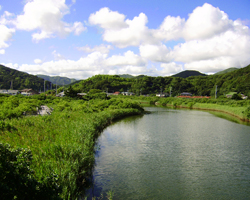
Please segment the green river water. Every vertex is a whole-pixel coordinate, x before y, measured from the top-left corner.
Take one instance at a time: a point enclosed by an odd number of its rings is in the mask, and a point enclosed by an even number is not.
[[[106,196],[107,191],[112,190],[115,199],[158,199],[156,200],[174,199],[250,199],[250,125],[239,124],[203,111],[164,108],[160,107],[145,108],[152,112],[143,116],[137,116],[129,117],[113,124],[104,130],[98,141],[98,150],[96,154],[96,164],[94,172],[94,185],[91,194],[99,198],[102,194]]]

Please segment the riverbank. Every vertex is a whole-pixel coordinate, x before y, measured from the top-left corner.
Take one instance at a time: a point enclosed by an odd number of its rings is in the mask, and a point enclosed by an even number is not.
[[[116,120],[128,116],[142,114],[144,109],[137,103],[127,100],[118,99],[104,100],[95,100],[87,101],[54,98],[49,102],[49,106],[54,109],[51,115],[39,116],[32,116],[20,118],[6,119],[4,123],[10,125],[10,129],[2,128],[0,136],[1,149],[1,165],[5,174],[0,176],[1,182],[1,193],[10,199],[17,198],[29,199],[30,195],[34,199],[76,199],[80,196],[84,196],[85,189],[91,186],[92,182],[92,170],[94,166],[95,141],[103,129]],[[17,178],[17,181],[13,180],[13,172]],[[12,163],[18,163],[13,168]],[[10,177],[11,184],[6,177]],[[9,167],[13,169],[8,173]],[[21,158],[16,161],[16,157]],[[33,183],[33,188],[29,183]],[[25,182],[19,181],[24,179]],[[6,162],[9,158],[10,162]]]
[[[210,111],[221,112],[226,114],[237,118],[244,122],[250,122],[250,119],[247,119],[244,115],[244,111],[248,108],[242,107],[232,107],[220,105],[211,104],[207,104],[197,103],[193,105],[191,106],[193,107],[182,105],[178,105],[174,106],[171,104],[161,104],[156,102],[155,106],[156,105],[166,106],[168,107],[192,109],[201,110]]]
[[[147,97],[143,98],[139,98],[137,99],[135,98],[134,100],[139,102],[143,106],[158,105],[171,107],[176,108],[184,108],[202,110],[221,112],[225,113],[229,115],[237,118],[243,121],[250,122],[250,100],[237,100],[239,101],[228,99],[192,99],[178,98],[172,97],[164,98]]]

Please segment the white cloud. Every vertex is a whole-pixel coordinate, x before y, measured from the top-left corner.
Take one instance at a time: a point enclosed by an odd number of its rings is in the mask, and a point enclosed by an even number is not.
[[[0,54],[5,54],[5,48],[9,47],[8,41],[9,42],[12,38],[13,34],[15,33],[15,29],[13,28],[9,28],[8,25],[10,23],[10,19],[13,15],[13,14],[6,11],[5,11],[1,17],[0,15],[0,46],[1,52]]]
[[[89,19],[89,23],[93,25],[98,25],[104,29],[103,40],[110,42],[119,47],[124,48],[130,46],[138,46],[144,43],[152,43],[156,41],[152,36],[151,32],[146,25],[148,21],[147,17],[144,13],[140,13],[138,17],[134,17],[133,20],[125,19],[125,15],[115,12],[111,11],[107,8],[103,8],[95,13],[90,15]]]
[[[143,57],[148,59],[152,61],[161,62],[170,62],[173,58],[173,56],[171,54],[171,49],[168,49],[165,45],[161,44],[162,45],[142,45],[139,47],[140,51],[140,55]]]
[[[180,64],[174,63],[176,62],[173,62],[169,63],[163,63],[161,64],[161,68],[164,68],[161,71],[162,76],[168,76],[178,73],[182,71],[182,65]]]
[[[128,26],[124,21],[126,16],[117,12],[112,11],[108,8],[106,7],[101,9],[94,14],[91,14],[89,18],[89,23],[93,25],[101,25],[99,26],[105,29],[118,29],[127,28]]]
[[[184,26],[185,22],[185,19],[183,18],[177,17],[167,16],[164,20],[162,24],[160,25],[159,29],[154,30],[154,37],[158,38],[160,40],[166,41],[179,39],[180,38],[182,37],[182,30]]]
[[[72,31],[73,31],[75,35],[79,35],[88,28],[84,27],[82,23],[80,22],[74,22],[72,29]]]
[[[56,51],[55,49],[52,53],[52,55],[53,55],[55,60],[64,60],[65,59],[64,56],[60,55],[62,54],[56,52]]]
[[[184,38],[188,40],[195,39],[202,39],[212,37],[215,35],[222,33],[232,28],[232,20],[229,20],[227,14],[222,11],[218,8],[216,8],[209,4],[205,3],[202,7],[197,7],[190,15],[188,19],[185,24],[184,31]]]
[[[123,54],[125,55],[114,55],[110,57],[106,60],[106,65],[109,66],[126,66],[130,65],[135,66],[145,66],[146,64],[146,60],[135,54],[131,51],[128,51]]]
[[[4,49],[0,49],[0,54],[5,54],[5,50]]]
[[[8,41],[12,38],[13,34],[15,31],[14,29],[10,28],[7,27],[7,26],[0,24],[0,48],[5,48],[9,47],[9,44],[5,43]]]
[[[65,4],[65,0],[33,0],[27,2],[24,7],[22,15],[18,15],[15,24],[17,29],[21,30],[32,31],[37,30],[39,31],[33,34],[32,35],[33,40],[38,41],[42,39],[49,38],[57,36],[63,37],[67,35],[73,31],[77,36],[86,29],[81,22],[76,22],[72,25],[62,21],[63,16],[69,13],[69,7]]]
[[[96,52],[96,51],[104,54],[108,54],[111,49],[112,49],[114,48],[110,45],[106,45],[102,44],[98,46],[95,46],[92,48],[88,45],[82,47],[78,47],[76,48],[80,51],[83,51],[87,53],[89,53]]]
[[[35,59],[34,62],[36,64],[41,64],[42,62],[42,60],[40,59]]]

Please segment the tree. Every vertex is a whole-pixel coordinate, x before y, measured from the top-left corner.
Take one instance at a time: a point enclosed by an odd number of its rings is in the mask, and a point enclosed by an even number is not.
[[[73,86],[70,86],[65,92],[65,96],[72,97],[77,97],[77,93],[79,93],[71,87]]]

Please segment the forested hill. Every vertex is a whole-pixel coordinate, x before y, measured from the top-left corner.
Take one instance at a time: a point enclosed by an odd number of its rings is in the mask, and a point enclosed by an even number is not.
[[[192,76],[208,76],[205,74],[203,74],[198,71],[192,70],[186,70],[184,71],[183,71],[174,75],[171,76],[173,77],[177,77],[186,78]]]
[[[220,75],[200,76],[191,76],[186,78],[176,77],[160,77],[140,76],[140,78],[123,78],[116,75],[97,75],[82,81],[73,85],[72,88],[77,91],[82,92],[87,92],[91,89],[100,89],[104,91],[112,92],[119,91],[128,91],[133,92],[136,94],[153,94],[162,92],[169,93],[171,87],[173,96],[177,95],[183,92],[189,92],[196,95],[209,96],[213,96],[215,92],[216,84],[218,89],[217,95],[222,95],[226,94],[230,92],[235,92],[242,93],[246,95],[250,96],[250,64],[246,67],[232,72]]]
[[[218,72],[213,75],[220,75],[234,71],[240,69],[238,68],[228,68],[228,69],[221,71]]]
[[[30,74],[13,69],[7,67],[2,65],[0,65],[0,89],[11,89],[11,81],[13,83],[12,88],[15,90],[19,90],[27,88],[39,91],[44,89],[44,80],[34,75],[30,75]],[[46,81],[45,86],[46,88],[50,88],[51,84],[49,81]]]
[[[39,75],[35,75],[38,76],[40,78],[44,79],[53,83],[53,84],[62,85],[67,85],[73,83],[77,81],[76,79],[71,79],[66,77],[54,76],[50,76],[38,74]]]

